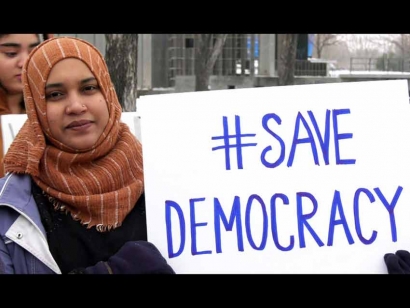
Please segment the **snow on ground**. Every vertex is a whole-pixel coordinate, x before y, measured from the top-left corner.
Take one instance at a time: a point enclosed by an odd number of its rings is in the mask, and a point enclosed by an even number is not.
[[[369,71],[363,70],[359,71],[341,70],[330,70],[329,72],[329,76],[333,77],[337,77],[343,75],[360,75],[364,76],[375,75],[392,75],[396,76],[397,75],[410,76],[410,72],[389,71],[377,71],[373,70]]]

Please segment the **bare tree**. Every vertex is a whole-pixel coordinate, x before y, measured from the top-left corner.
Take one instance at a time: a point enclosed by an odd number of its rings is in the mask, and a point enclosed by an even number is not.
[[[330,64],[331,63],[333,62],[335,66],[335,68],[340,69],[345,69],[349,68],[350,64],[350,51],[347,42],[343,40],[341,40],[337,45],[329,46],[323,50],[323,52],[321,56],[321,59],[328,60]]]
[[[298,34],[278,34],[278,85],[294,85],[294,78],[296,58],[297,44],[298,38]]]
[[[391,50],[388,50],[392,52],[393,52],[402,58],[405,58],[410,56],[410,34],[392,34],[390,35],[386,35],[380,36],[381,38],[379,41],[381,45],[383,42],[387,42],[387,44],[395,49],[395,51]],[[387,53],[389,52],[384,52]]]
[[[320,58],[322,57],[323,51],[327,47],[339,44],[340,42],[339,36],[336,34],[315,34],[314,42],[314,46],[316,53],[317,57]]]
[[[209,79],[212,73],[213,68],[218,57],[221,52],[227,36],[227,34],[195,34],[195,91],[205,91],[209,90]]]
[[[377,40],[373,37],[369,35],[355,34],[351,34],[346,36],[346,40],[348,44],[351,56],[356,57],[370,58],[374,57],[378,57],[381,53],[377,44]]]
[[[127,112],[136,111],[137,87],[137,78],[138,34],[105,34],[106,46],[105,59],[119,100],[123,110]]]

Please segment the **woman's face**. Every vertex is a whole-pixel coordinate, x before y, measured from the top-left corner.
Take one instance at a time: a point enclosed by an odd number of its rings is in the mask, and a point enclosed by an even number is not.
[[[0,85],[10,94],[15,94],[23,91],[23,87],[21,77],[23,65],[32,49],[41,43],[37,34],[8,34],[0,36]]]
[[[60,61],[52,68],[48,77],[45,88],[46,108],[48,122],[52,136],[65,145],[78,150],[85,150],[91,148],[96,142],[104,130],[109,118],[109,113],[106,101],[100,88],[96,78],[85,63],[78,59],[73,58],[69,58]]]

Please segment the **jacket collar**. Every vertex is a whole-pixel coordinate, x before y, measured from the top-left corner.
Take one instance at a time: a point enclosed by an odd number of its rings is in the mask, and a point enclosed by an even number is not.
[[[0,190],[0,204],[12,205],[13,207],[22,212],[30,211],[31,210],[26,208],[31,198],[31,179],[30,175],[24,174],[18,174],[8,173],[3,179],[4,183]]]
[[[7,237],[24,248],[40,260],[56,273],[61,273],[61,272],[49,249],[43,224],[41,223],[41,219],[38,208],[32,195],[31,184],[31,176],[26,174],[16,174],[10,173],[0,180],[0,206],[9,206],[21,214],[17,218],[10,226],[5,234]],[[36,232],[40,232],[41,236],[38,236]]]
[[[18,174],[10,173],[3,177],[0,181],[0,206],[4,205],[9,206],[25,216],[34,223],[35,223],[42,233],[45,235],[45,230],[41,222],[41,218],[36,204],[32,195],[31,186],[31,176],[27,174]]]

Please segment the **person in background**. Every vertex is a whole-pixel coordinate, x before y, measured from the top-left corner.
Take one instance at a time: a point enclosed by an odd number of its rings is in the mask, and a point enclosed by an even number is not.
[[[13,141],[4,158],[6,176],[0,179],[0,272],[7,274],[176,274],[154,244],[147,241],[142,150],[141,144],[126,125],[120,121],[122,111],[103,56],[92,44],[74,37],[53,37],[34,48],[25,63],[22,74],[24,99],[28,118]]]
[[[23,86],[21,81],[22,69],[24,63],[32,49],[41,43],[41,41],[52,37],[52,34],[0,34],[0,115],[13,114],[25,114],[25,108],[23,100]],[[3,162],[3,141],[1,128],[0,124],[0,177],[4,177]]]

